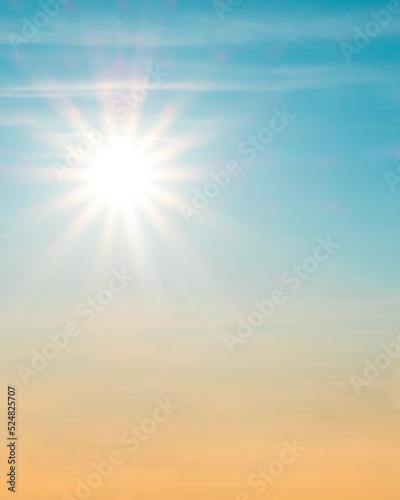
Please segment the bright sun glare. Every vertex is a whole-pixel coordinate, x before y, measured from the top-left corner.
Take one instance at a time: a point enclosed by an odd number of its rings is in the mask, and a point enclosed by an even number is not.
[[[176,123],[178,112],[171,106],[167,106],[155,119],[152,128],[144,132],[140,129],[140,113],[135,114],[130,122],[121,127],[114,135],[106,137],[103,142],[83,156],[85,162],[77,168],[68,168],[69,183],[65,184],[66,192],[58,195],[37,207],[37,213],[46,218],[55,218],[72,207],[76,208],[76,217],[49,249],[41,264],[39,276],[43,279],[43,273],[49,273],[67,257],[68,253],[93,224],[98,234],[97,250],[93,264],[94,273],[100,273],[111,264],[122,248],[127,248],[127,258],[136,274],[147,281],[154,271],[149,262],[148,235],[150,230],[156,231],[181,262],[194,251],[186,243],[181,233],[169,216],[187,202],[187,198],[179,193],[178,183],[193,180],[192,174],[183,166],[173,164],[176,158],[204,142],[205,136],[198,130],[191,130],[173,138],[169,129]],[[79,110],[71,104],[71,116],[81,116]],[[72,125],[81,126],[81,121],[73,121]],[[158,286],[159,277],[155,276],[154,286]],[[196,268],[200,267],[196,259]]]
[[[102,198],[113,202],[122,203],[130,201],[137,201],[145,195],[150,188],[151,172],[150,166],[148,161],[140,152],[129,147],[123,147],[115,145],[99,152],[93,160],[91,175],[94,187],[98,195]]]

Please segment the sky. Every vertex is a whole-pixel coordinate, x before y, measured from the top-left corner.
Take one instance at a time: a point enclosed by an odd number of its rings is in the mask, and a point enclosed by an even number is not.
[[[293,2],[161,0],[5,1],[0,5],[0,181],[3,188],[0,203],[1,334],[0,367],[4,396],[0,402],[2,428],[6,429],[6,385],[18,388],[18,482],[16,496],[22,500],[157,500],[193,500],[314,499],[398,499],[400,378],[399,275],[400,142],[398,135],[400,2],[348,1]],[[92,465],[111,461],[112,452],[123,457],[106,478]],[[126,442],[132,426],[143,427],[135,452]],[[2,490],[6,491],[7,449],[1,446]],[[163,422],[152,416],[161,403],[167,408]],[[156,428],[146,435],[150,417]]]

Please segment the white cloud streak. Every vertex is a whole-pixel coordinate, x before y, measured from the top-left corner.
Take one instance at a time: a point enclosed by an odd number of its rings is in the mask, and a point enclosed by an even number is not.
[[[183,91],[206,92],[230,91],[235,92],[284,92],[300,90],[308,90],[328,88],[344,85],[375,84],[386,84],[391,85],[398,80],[398,68],[388,66],[382,67],[372,67],[359,65],[347,66],[336,65],[296,66],[286,65],[271,69],[265,69],[257,67],[232,67],[224,69],[224,80],[218,79],[213,69],[202,64],[203,72],[203,78],[196,80],[168,81],[160,85],[154,92],[165,91]],[[78,81],[66,82],[60,81],[55,84],[49,84],[14,86],[11,85],[0,87],[0,98],[34,98],[75,97],[93,97],[94,91],[97,96],[126,91],[132,91],[140,87],[140,82],[124,81],[100,81],[84,82]]]
[[[233,19],[223,23],[215,16],[202,16],[179,18],[175,24],[167,26],[147,29],[131,26],[123,20],[117,31],[99,27],[91,23],[79,21],[72,23],[54,20],[48,30],[41,30],[31,43],[35,44],[96,47],[120,46],[133,47],[181,47],[232,44],[265,43],[275,42],[280,43],[335,42],[351,40],[354,36],[354,29],[357,25],[361,27],[372,19],[369,11],[355,13],[346,13],[341,17],[328,18],[315,16],[308,18],[284,18],[277,16],[261,19]],[[22,22],[9,24],[6,19],[2,21],[0,43],[11,45],[8,38],[9,32],[20,33]],[[400,17],[394,17],[389,26],[381,31],[379,38],[400,36]]]

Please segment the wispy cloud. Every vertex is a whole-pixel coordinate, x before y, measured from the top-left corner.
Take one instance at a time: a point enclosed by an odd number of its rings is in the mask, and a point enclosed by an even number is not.
[[[30,42],[36,44],[99,47],[115,46],[140,47],[202,46],[224,44],[241,44],[271,42],[302,43],[317,41],[338,41],[349,40],[354,37],[354,26],[371,21],[370,10],[362,12],[343,13],[343,17],[323,17],[314,15],[309,18],[273,16],[260,20],[242,18],[229,20],[229,22],[221,23],[217,16],[207,15],[180,17],[173,24],[148,28],[132,26],[123,19],[115,32],[84,21],[77,21],[72,24],[62,20],[54,20],[47,30],[42,30]],[[22,23],[2,21],[0,43],[9,44],[8,33],[13,32],[19,34]],[[400,35],[400,19],[394,17],[391,23],[379,33],[379,37],[395,37]]]
[[[224,68],[224,79],[220,79],[213,68],[201,64],[202,78],[195,80],[176,80],[163,83],[153,92],[162,91],[180,91],[215,92],[222,91],[243,92],[263,92],[267,91],[280,92],[300,90],[328,88],[343,85],[374,84],[385,84],[392,85],[398,78],[399,69],[393,66],[375,67],[356,65],[351,67],[342,65],[317,65],[313,66],[287,65],[271,69],[236,66]],[[91,81],[87,82],[79,81],[61,82],[35,85],[9,86],[0,87],[0,97],[7,98],[42,98],[91,96],[95,91],[97,96],[101,94],[113,94],[117,92],[130,91],[140,88],[140,83],[136,81],[118,80],[120,81]]]

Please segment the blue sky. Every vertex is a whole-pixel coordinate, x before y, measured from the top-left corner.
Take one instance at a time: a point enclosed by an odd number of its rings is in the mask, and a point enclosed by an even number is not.
[[[65,157],[66,147],[80,141],[83,128],[95,128],[101,118],[109,114],[111,102],[145,74],[145,66],[159,67],[169,75],[163,83],[149,94],[140,110],[138,140],[152,130],[166,107],[174,109],[177,117],[159,139],[159,144],[196,142],[167,161],[178,169],[184,181],[167,183],[170,190],[188,199],[207,182],[209,171],[219,171],[231,160],[239,161],[244,170],[202,215],[185,223],[176,207],[164,207],[164,213],[192,249],[211,260],[203,265],[225,270],[242,289],[251,289],[266,272],[266,282],[307,253],[316,237],[332,233],[343,245],[333,274],[336,290],[392,294],[398,283],[396,215],[400,198],[388,188],[383,172],[396,172],[400,150],[396,127],[398,120],[398,76],[397,49],[400,16],[394,16],[390,24],[347,64],[339,44],[352,41],[355,26],[363,27],[371,20],[370,11],[387,7],[373,2],[318,2],[303,4],[296,2],[258,2],[247,0],[220,20],[210,2],[68,2],[28,44],[21,44],[16,54],[8,40],[9,32],[20,33],[23,17],[31,19],[40,8],[36,2],[8,2],[2,4],[1,75],[1,179],[6,188],[2,198],[1,229],[10,235],[2,250],[6,289],[16,280],[23,289],[24,265],[12,269],[19,252],[27,268],[33,268],[42,250],[64,231],[63,225],[80,214],[72,209],[45,222],[32,212],[37,204],[71,191],[71,182],[57,183],[51,166]],[[286,108],[297,117],[253,162],[247,163],[237,150],[239,144],[269,124],[274,109]],[[94,238],[75,246],[79,272],[89,272],[90,251],[102,222],[99,218],[84,238]],[[58,270],[61,290],[69,280],[76,281],[74,273]],[[81,114],[71,118],[67,110],[72,107]],[[271,263],[269,254],[279,255],[278,262]],[[164,282],[166,296],[172,283]]]

